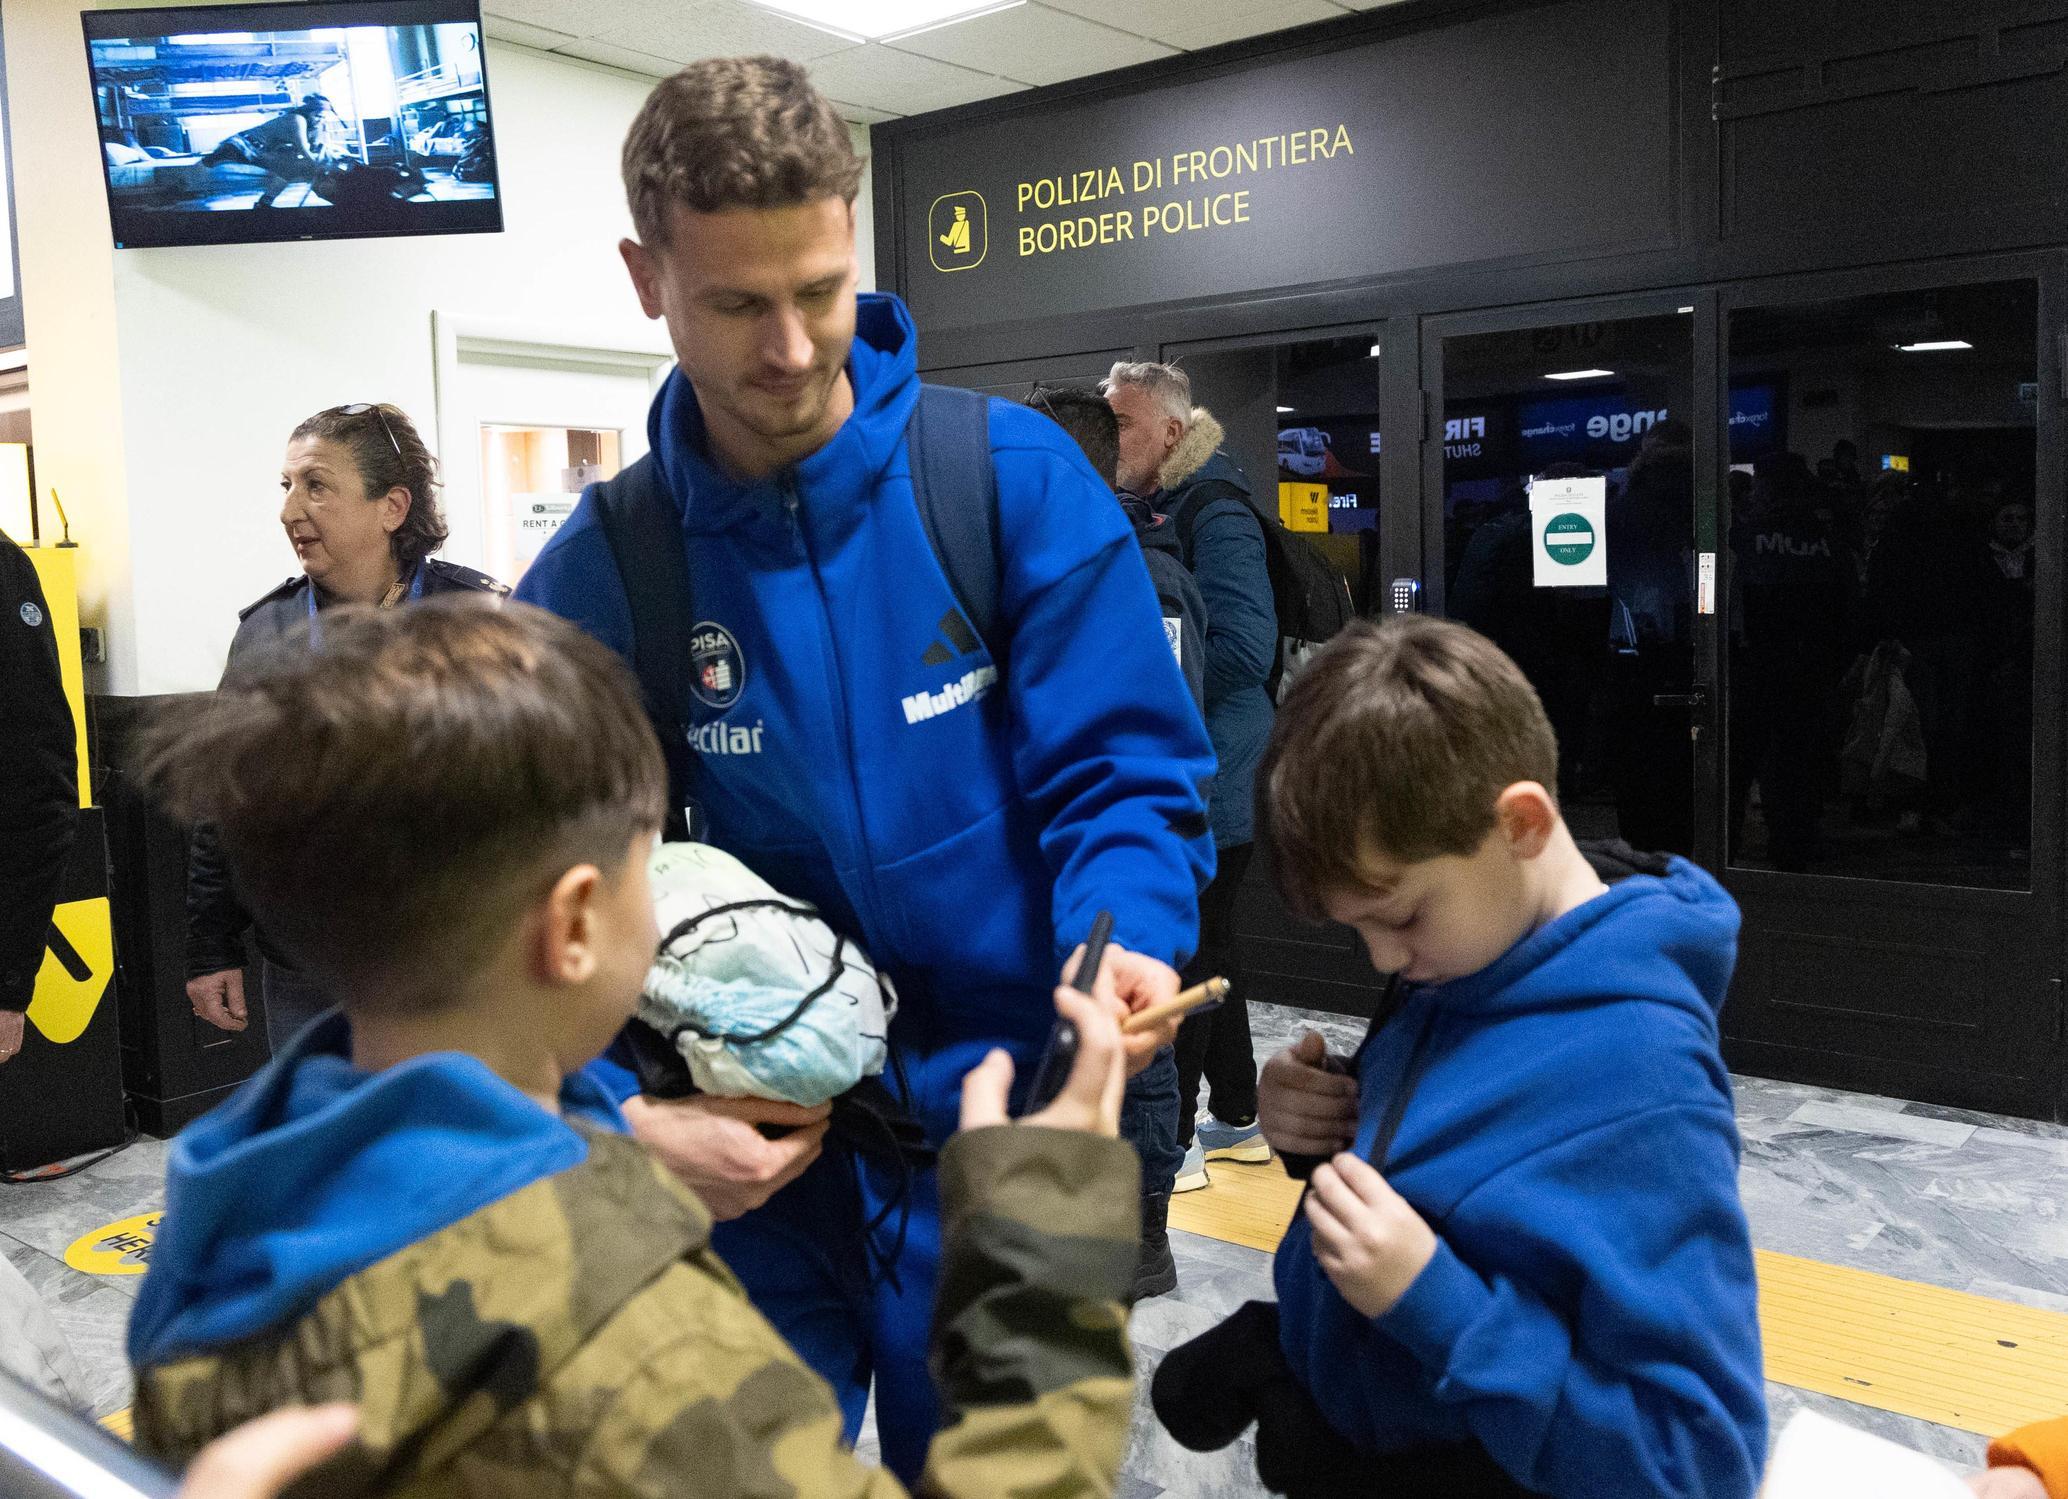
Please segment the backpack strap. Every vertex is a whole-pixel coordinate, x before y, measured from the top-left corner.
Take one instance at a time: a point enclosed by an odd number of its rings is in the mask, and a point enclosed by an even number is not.
[[[1194,569],[1194,538],[1199,513],[1208,505],[1219,499],[1232,500],[1255,515],[1259,512],[1244,491],[1224,480],[1214,479],[1192,485],[1179,506],[1170,512],[1187,570]]]
[[[923,385],[906,435],[915,501],[922,526],[965,616],[1001,670],[1005,660],[1000,598],[1003,571],[996,476],[990,447],[988,398],[980,393],[955,387]]]
[[[681,519],[662,485],[656,461],[649,453],[611,480],[588,486],[583,502],[594,504],[618,570],[632,618],[634,641],[632,665],[641,686],[647,712],[662,743],[671,783],[669,827],[672,836],[690,835],[683,812],[695,762],[689,739],[687,666],[695,613]]]

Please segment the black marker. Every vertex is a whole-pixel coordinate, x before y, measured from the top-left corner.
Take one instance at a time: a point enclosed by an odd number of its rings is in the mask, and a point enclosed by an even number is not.
[[[1034,1073],[1023,1112],[1032,1113],[1047,1105],[1062,1090],[1074,1066],[1079,1044],[1078,1031],[1071,1021],[1059,1015]],[[1114,922],[1110,911],[1100,911],[1085,942],[1083,954],[1069,982],[1069,987],[1087,995],[1093,994],[1104,951],[1111,938]]]

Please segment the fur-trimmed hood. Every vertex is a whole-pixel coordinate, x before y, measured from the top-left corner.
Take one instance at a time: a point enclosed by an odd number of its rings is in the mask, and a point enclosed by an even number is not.
[[[1165,492],[1173,491],[1197,474],[1218,452],[1226,436],[1223,427],[1205,407],[1193,407],[1189,424],[1175,447],[1161,465],[1158,475],[1158,489]]]

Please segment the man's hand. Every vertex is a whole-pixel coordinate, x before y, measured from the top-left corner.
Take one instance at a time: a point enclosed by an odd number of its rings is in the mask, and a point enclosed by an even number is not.
[[[2044,1481],[2033,1470],[2020,1466],[1992,1468],[1969,1479],[1969,1486],[1980,1499],[2048,1499],[2048,1491]]]
[[[804,1172],[821,1152],[830,1110],[826,1104],[813,1108],[755,1098],[726,1098],[700,1095],[674,1100],[630,1099],[623,1108],[634,1135],[702,1199],[716,1220],[729,1221],[757,1208]],[[756,1128],[763,1124],[790,1127],[790,1132],[772,1140]]]
[[[311,1408],[295,1407],[278,1410],[230,1431],[202,1449],[188,1469],[177,1499],[274,1499],[292,1482],[340,1450],[356,1434],[359,1410],[350,1404],[333,1404]]]
[[[18,1054],[23,1044],[25,1032],[25,1016],[20,1012],[0,1011],[0,1065],[4,1065]]]
[[[1126,1076],[1122,1036],[1110,1006],[1067,987],[1058,987],[1055,997],[1058,1010],[1077,1027],[1078,1047],[1072,1070],[1061,1091],[1047,1106],[1019,1122],[1023,1124],[1116,1137]],[[1007,1100],[1015,1072],[1010,1056],[1002,1050],[994,1050],[964,1078],[960,1124],[964,1130],[1008,1124]]]
[[[1293,1046],[1275,1054],[1261,1069],[1258,1086],[1259,1123],[1266,1141],[1282,1155],[1329,1156],[1345,1148],[1356,1136],[1357,1081],[1345,1072],[1329,1070],[1325,1039],[1310,1029]]]
[[[246,1029],[248,1021],[242,969],[232,968],[190,979],[185,986],[194,1014],[221,1030],[239,1033]]]
[[[1108,943],[1094,985],[1094,993],[1122,1021],[1126,1015],[1175,998],[1179,991],[1180,977],[1166,962]],[[1134,1034],[1123,1034],[1126,1073],[1130,1078],[1144,1070],[1161,1048],[1174,1043],[1181,1016]],[[1081,943],[1064,966],[1062,982],[1068,985],[1084,952]]]
[[[1438,1241],[1435,1233],[1375,1169],[1354,1154],[1343,1153],[1314,1171],[1305,1210],[1310,1225],[1315,1258],[1340,1294],[1365,1317],[1377,1317],[1393,1308],[1434,1256]]]

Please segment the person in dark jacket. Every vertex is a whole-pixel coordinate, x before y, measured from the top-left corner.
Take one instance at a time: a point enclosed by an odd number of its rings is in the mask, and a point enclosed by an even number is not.
[[[1167,1234],[1168,1204],[1185,1149],[1177,1139],[1180,1077],[1173,1047],[1166,1049],[1128,1084],[1121,1135],[1135,1146],[1143,1165],[1142,1242],[1133,1300],[1168,1294],[1177,1287],[1176,1265]],[[1204,644],[1208,616],[1197,584],[1186,565],[1173,521],[1130,492],[1117,490],[1116,497],[1130,519],[1161,608],[1166,634],[1201,714],[1205,711]],[[1107,402],[1091,390],[1036,386],[1026,404],[1052,418],[1078,445],[1095,472],[1103,476],[1117,474],[1119,463],[1118,419]]]
[[[283,498],[279,519],[303,569],[241,611],[225,669],[225,681],[250,657],[306,623],[311,641],[320,638],[320,613],[335,604],[357,602],[384,608],[449,592],[508,593],[508,588],[480,572],[431,557],[449,533],[438,503],[436,461],[409,418],[393,405],[361,403],[326,409],[301,422],[290,438],[280,480]],[[243,980],[244,934],[253,926],[209,825],[197,827],[190,857],[187,905],[187,992],[195,1014],[221,1029],[241,1032],[249,1022]],[[329,1003],[302,976],[257,932],[268,1037],[274,1051]]]
[[[24,1042],[25,1019],[45,950],[47,930],[78,820],[77,747],[75,720],[61,682],[59,657],[49,609],[35,569],[22,549],[0,532],[0,702],[7,706],[0,725],[0,862],[0,1065],[14,1058]]]
[[[1207,609],[1205,717],[1218,762],[1210,813],[1217,858],[1216,876],[1200,897],[1200,945],[1185,982],[1223,975],[1238,982],[1228,1001],[1214,1011],[1188,1019],[1178,1035],[1179,1139],[1187,1153],[1175,1184],[1180,1191],[1207,1186],[1207,1158],[1262,1162],[1271,1157],[1256,1124],[1256,1075],[1234,931],[1234,908],[1252,852],[1252,783],[1272,726],[1274,709],[1268,686],[1278,653],[1277,617],[1260,520],[1250,504],[1250,481],[1222,449],[1223,429],[1207,410],[1193,405],[1189,376],[1171,364],[1116,363],[1102,388],[1119,421],[1119,486],[1171,518]],[[1210,1121],[1194,1127],[1201,1079],[1208,1085]]]
[[[1116,488],[1116,497],[1131,522],[1164,617],[1166,635],[1196,704],[1204,714],[1206,701],[1205,650],[1209,616],[1200,588],[1186,563],[1176,524],[1169,515],[1157,513],[1147,501],[1129,490]],[[1119,465],[1118,420],[1109,404],[1092,391],[1080,388],[1036,386],[1026,404],[1055,420],[1080,448],[1096,472],[1102,476],[1117,476]]]

